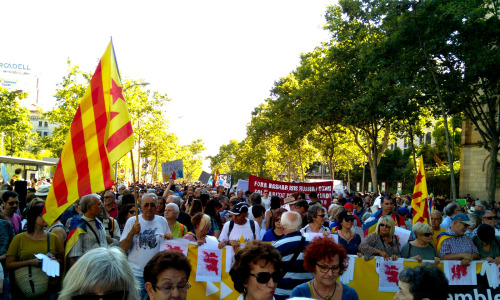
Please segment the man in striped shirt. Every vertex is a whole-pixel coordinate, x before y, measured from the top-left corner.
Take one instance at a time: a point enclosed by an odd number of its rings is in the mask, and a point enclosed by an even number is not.
[[[283,228],[284,236],[282,239],[277,241],[274,245],[279,252],[281,253],[284,266],[284,270],[286,273],[283,278],[278,284],[275,293],[275,300],[288,299],[293,289],[298,285],[313,279],[313,274],[305,271],[303,264],[303,252],[308,243],[300,232],[302,225],[302,218],[300,214],[293,211],[283,213],[281,220],[281,224]]]

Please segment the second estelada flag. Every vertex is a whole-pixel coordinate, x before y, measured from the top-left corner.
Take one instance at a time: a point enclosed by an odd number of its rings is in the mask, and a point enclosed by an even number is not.
[[[420,156],[419,166],[412,198],[413,218],[413,224],[420,222],[425,224],[429,224],[428,194],[426,180],[425,171],[423,163],[423,156]]]
[[[113,185],[113,171],[111,166],[132,149],[134,143],[132,126],[123,96],[121,83],[112,42],[110,42],[96,69],[96,70],[75,114],[54,177],[51,188],[47,197],[43,213],[44,220],[50,225],[73,203],[80,197],[87,194],[103,191]]]

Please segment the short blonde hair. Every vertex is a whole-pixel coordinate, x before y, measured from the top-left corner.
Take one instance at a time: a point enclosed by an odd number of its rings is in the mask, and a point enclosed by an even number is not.
[[[394,236],[395,228],[395,224],[394,220],[391,215],[386,215],[379,218],[376,229],[376,233],[378,236],[379,232],[380,224],[384,223],[385,224],[390,226],[390,235],[391,237]]]
[[[426,224],[419,222],[418,222],[414,224],[412,228],[413,232],[416,236],[425,234],[425,233],[429,232],[433,232],[433,231],[432,227]]]

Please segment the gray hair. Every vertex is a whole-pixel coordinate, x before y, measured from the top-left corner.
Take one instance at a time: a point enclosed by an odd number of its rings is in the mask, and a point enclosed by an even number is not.
[[[475,203],[476,206],[480,206],[484,208],[485,209],[489,208],[488,207],[488,203],[486,201],[482,200],[476,200]]]
[[[376,234],[379,235],[379,232],[380,224],[385,223],[385,224],[390,226],[390,231],[389,235],[392,237],[394,236],[395,228],[395,222],[392,216],[390,215],[386,215],[379,218],[376,228]]]
[[[88,207],[94,205],[94,199],[98,199],[96,195],[94,194],[89,194],[82,197],[81,198],[79,203],[81,211],[84,213],[86,213],[88,209]]]
[[[126,189],[126,185],[122,184],[120,184],[119,186],[118,184],[117,191],[121,189],[122,188]]]
[[[140,299],[139,290],[139,285],[136,279],[125,255],[119,248],[115,247],[106,248],[100,247],[91,250],[87,252],[71,267],[63,281],[63,287],[59,295],[58,299],[63,300],[71,300],[73,296],[88,294],[97,291],[103,292],[122,289],[128,291],[128,300],[136,300]]]
[[[148,198],[148,197],[153,199],[155,202],[155,204],[158,204],[158,196],[156,194],[152,193],[147,193],[144,195],[143,196],[141,201],[141,205],[144,200],[144,199]]]
[[[173,202],[173,203],[177,204],[178,208],[179,207],[181,206],[183,201],[182,200],[179,196],[174,194],[175,195],[169,195],[167,198],[168,201],[168,198],[171,198]]]
[[[432,227],[426,224],[419,222],[418,222],[414,224],[412,228],[413,231],[416,236],[425,234],[425,233],[429,232],[433,232]]]
[[[442,218],[442,213],[440,211],[436,210],[432,210],[431,213],[431,214],[436,213],[440,215]]]
[[[446,206],[443,211],[447,216],[451,216],[458,207],[460,205],[456,202],[452,202],[447,205]]]
[[[170,203],[166,205],[165,208],[170,207],[172,207],[176,213],[180,213],[178,212],[180,211],[178,205],[175,203]]]
[[[289,211],[284,213],[283,213],[281,217],[281,225],[282,225],[284,229],[289,230],[299,231],[301,229],[302,225],[302,218],[300,214],[294,211]]]
[[[366,220],[372,216],[372,213],[371,213],[367,211],[368,212],[366,212],[363,214],[361,222],[364,223]]]
[[[314,205],[310,205],[307,212],[307,218],[309,223],[313,222],[313,218],[317,217],[319,211],[322,211],[326,216],[327,211],[326,210],[323,206]]]

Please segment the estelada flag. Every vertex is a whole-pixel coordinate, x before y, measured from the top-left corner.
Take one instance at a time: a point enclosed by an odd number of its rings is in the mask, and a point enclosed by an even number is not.
[[[425,224],[429,224],[428,220],[429,218],[428,194],[425,173],[423,162],[423,156],[420,157],[418,173],[416,179],[414,190],[412,198],[413,218],[413,224],[420,222]]]
[[[122,87],[112,42],[110,42],[96,69],[96,70],[75,114],[55,173],[52,185],[47,197],[43,213],[43,218],[48,224],[52,224],[65,210],[81,196],[102,191],[113,186],[114,171],[111,166],[132,149],[134,143],[132,126],[122,91]]]

